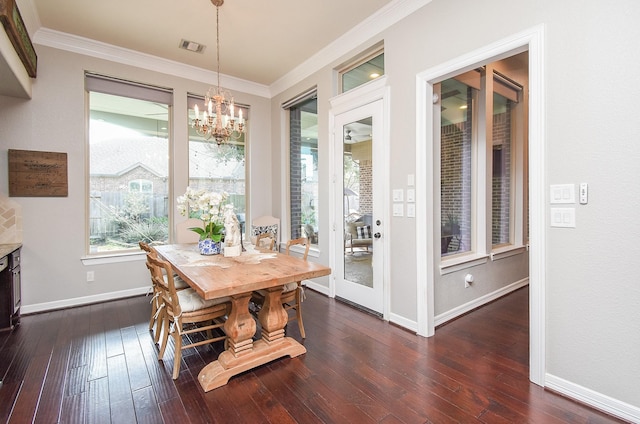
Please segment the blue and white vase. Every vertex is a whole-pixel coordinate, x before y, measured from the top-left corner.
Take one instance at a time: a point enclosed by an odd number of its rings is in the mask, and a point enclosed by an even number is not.
[[[198,241],[198,247],[201,255],[215,255],[221,253],[221,242],[216,242],[209,238]]]

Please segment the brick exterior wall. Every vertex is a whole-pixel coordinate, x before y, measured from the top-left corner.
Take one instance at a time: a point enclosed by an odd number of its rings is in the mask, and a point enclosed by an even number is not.
[[[492,245],[504,244],[510,242],[511,177],[511,137],[510,112],[509,107],[512,103],[508,101],[508,108],[506,113],[493,115],[493,157],[492,200]]]
[[[445,226],[450,216],[457,218],[460,228],[461,236],[460,245],[454,240],[449,248],[449,252],[469,250],[471,245],[471,149],[471,135],[470,124],[463,122],[441,127],[441,224]],[[496,245],[510,242],[511,170],[511,142],[510,109],[506,113],[493,115],[493,143],[492,214],[491,218],[492,230],[492,244]]]
[[[472,187],[471,168],[471,133],[470,120],[464,122],[442,126],[441,131],[441,225],[446,225],[451,217],[455,219],[460,227],[460,236],[449,245],[449,251],[468,251],[471,247],[471,221],[472,217],[471,192]],[[467,116],[471,116],[470,104]]]
[[[372,172],[373,170],[372,161],[368,160],[359,160],[359,212],[362,214],[372,214],[373,202],[373,189],[372,185],[373,177]]]
[[[294,107],[290,109],[290,150],[289,158],[290,170],[290,205],[291,239],[302,237],[302,174],[301,151],[302,144],[301,135],[301,108]]]

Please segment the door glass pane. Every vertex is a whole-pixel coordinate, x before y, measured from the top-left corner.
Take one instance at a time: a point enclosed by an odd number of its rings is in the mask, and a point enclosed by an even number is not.
[[[343,212],[345,223],[344,279],[359,284],[369,287],[373,287],[372,255],[373,249],[373,228],[372,222],[373,202],[373,175],[371,117],[348,124],[343,127]]]
[[[474,138],[473,129],[473,100],[475,89],[455,78],[441,82],[441,236],[441,256],[470,251],[472,243],[471,237],[472,213],[472,142]]]

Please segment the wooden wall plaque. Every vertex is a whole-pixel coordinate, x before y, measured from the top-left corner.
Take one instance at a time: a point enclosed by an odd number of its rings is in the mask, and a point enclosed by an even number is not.
[[[65,153],[19,150],[8,149],[9,185],[9,197],[68,197],[67,160],[67,154]]]
[[[13,45],[16,52],[23,64],[29,76],[35,79],[37,71],[37,56],[34,48],[18,8],[15,0],[0,0],[0,21],[4,27],[7,35]]]

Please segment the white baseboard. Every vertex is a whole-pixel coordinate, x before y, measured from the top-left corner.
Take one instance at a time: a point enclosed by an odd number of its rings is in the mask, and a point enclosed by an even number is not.
[[[304,285],[309,288],[320,293],[324,294],[325,296],[329,297],[329,288],[326,286],[317,283],[312,280],[304,280]]]
[[[61,309],[95,303],[119,299],[129,297],[141,295],[148,293],[150,286],[146,285],[146,286],[137,288],[82,297],[61,300],[30,305],[25,305],[21,306],[21,314],[25,315],[29,314]]]
[[[550,374],[545,374],[545,387],[552,390],[602,411],[633,423],[640,423],[640,407],[634,406],[594,391],[558,377]]]
[[[480,297],[473,300],[434,317],[435,327],[464,314],[472,310],[512,292],[529,284],[529,279],[528,277],[519,281],[515,282],[493,292]]]
[[[72,307],[124,298],[146,294],[149,290],[150,286],[143,286],[143,287],[88,296],[61,300],[57,301],[28,305],[21,306],[21,314],[25,315]],[[310,280],[305,280],[305,284],[310,288],[323,294],[328,296],[328,287],[321,285]]]
[[[389,322],[393,323],[401,327],[406,329],[417,333],[418,326],[416,321],[409,320],[405,317],[393,313],[389,313]]]

